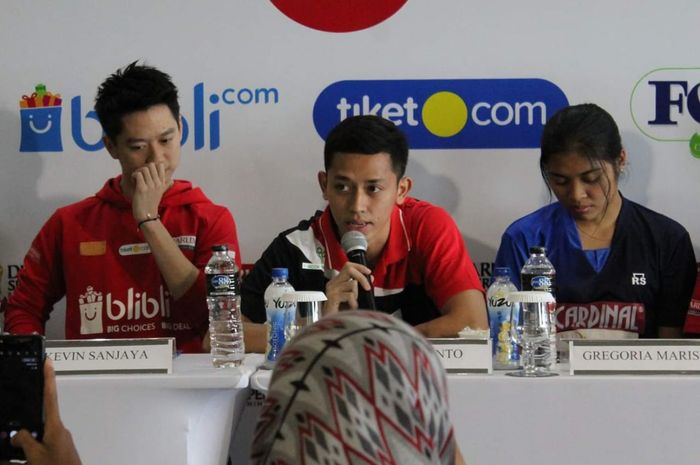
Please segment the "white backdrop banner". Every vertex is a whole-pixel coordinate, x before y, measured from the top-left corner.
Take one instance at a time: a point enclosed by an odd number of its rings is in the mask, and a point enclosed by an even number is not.
[[[0,79],[0,246],[1,292],[6,295],[15,285],[17,272],[34,235],[56,208],[95,193],[107,178],[119,173],[119,166],[104,150],[92,105],[98,83],[115,70],[138,58],[169,73],[179,87],[186,128],[182,161],[176,176],[200,185],[211,199],[230,208],[236,220],[244,263],[253,263],[275,235],[324,206],[315,174],[323,168],[323,136],[343,117],[374,112],[394,121],[407,133],[411,147],[408,174],[414,178],[413,195],[443,206],[454,216],[483,279],[488,281],[501,234],[509,223],[551,200],[538,171],[538,143],[544,121],[563,105],[594,101],[609,111],[619,124],[631,167],[620,185],[625,196],[680,221],[689,231],[699,253],[700,223],[692,198],[700,198],[700,61],[694,53],[700,5],[696,0],[630,3],[621,1],[555,2],[544,0],[491,2],[406,0],[329,2],[325,1],[102,1],[98,6],[86,0],[59,2],[36,0],[4,3],[0,17],[0,60],[4,64]],[[49,335],[61,337],[63,320],[59,313],[50,321]]]

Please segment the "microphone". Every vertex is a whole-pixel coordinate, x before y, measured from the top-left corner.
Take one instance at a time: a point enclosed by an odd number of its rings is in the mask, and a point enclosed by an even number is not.
[[[349,261],[368,267],[366,255],[367,247],[367,239],[360,231],[348,231],[341,237],[341,244],[348,257]],[[368,291],[358,285],[358,304],[361,309],[376,310],[376,306],[374,298],[372,282],[367,276],[370,283],[370,290]]]

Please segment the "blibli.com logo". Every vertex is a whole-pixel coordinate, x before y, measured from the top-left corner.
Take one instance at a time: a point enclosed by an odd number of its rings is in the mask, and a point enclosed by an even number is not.
[[[54,152],[63,150],[61,138],[61,124],[62,100],[59,94],[55,95],[47,91],[45,84],[38,84],[31,95],[23,95],[19,102],[21,125],[21,135],[20,152]]]
[[[541,79],[456,79],[452,80],[393,80],[341,81],[332,84],[322,91],[314,104],[313,117],[316,130],[323,139],[337,123],[350,116],[373,114],[389,119],[399,127],[407,137],[411,148],[419,149],[532,148],[539,147],[541,132],[548,118],[559,109],[569,104],[562,90],[551,82]]]
[[[195,151],[207,148],[212,151],[218,149],[221,144],[221,115],[220,106],[274,105],[279,103],[279,91],[276,87],[256,88],[229,88],[216,92],[205,91],[204,83],[198,83],[193,88],[193,116],[191,120],[182,115],[183,129],[181,144],[185,146],[191,134]],[[59,95],[48,92],[43,84],[38,84],[30,96],[24,95],[19,103],[21,124],[20,152],[59,152],[63,150],[61,123],[63,101]],[[100,150],[104,147],[102,130],[96,112],[92,109],[85,111],[82,96],[75,96],[70,101],[70,125],[72,140],[79,149],[90,152]]]
[[[634,122],[641,132],[651,139],[661,142],[680,142],[688,144],[690,152],[695,158],[700,158],[700,135],[697,128],[700,123],[700,68],[661,68],[652,71],[643,76],[635,85],[630,100],[630,110]]]

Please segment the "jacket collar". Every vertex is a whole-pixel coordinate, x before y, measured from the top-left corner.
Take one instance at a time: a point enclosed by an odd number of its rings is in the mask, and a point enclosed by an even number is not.
[[[403,209],[399,206],[395,206],[392,213],[389,236],[374,271],[385,269],[388,265],[398,261],[406,257],[411,249],[411,244],[403,218]],[[342,248],[336,227],[328,205],[321,215],[319,221],[320,230],[324,247],[326,251],[325,264],[327,269],[331,269],[340,270],[348,260],[347,256]]]

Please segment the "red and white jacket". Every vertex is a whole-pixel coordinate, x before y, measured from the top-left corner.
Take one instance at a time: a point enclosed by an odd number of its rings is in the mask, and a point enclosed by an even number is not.
[[[178,351],[198,352],[208,325],[204,268],[211,255],[211,246],[226,243],[236,254],[236,260],[240,267],[240,254],[235,223],[231,214],[225,207],[213,204],[199,188],[194,188],[188,181],[176,181],[163,197],[157,214],[183,253],[200,271],[197,280],[184,296],[175,301],[171,296],[148,245],[134,220],[130,202],[120,191],[120,176],[109,180],[96,195],[57,210],[44,225],[32,243],[18,277],[18,285],[4,304],[6,331],[13,333],[42,333],[55,303],[65,296],[66,300],[65,334],[67,339],[153,337],[175,337]]]

